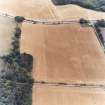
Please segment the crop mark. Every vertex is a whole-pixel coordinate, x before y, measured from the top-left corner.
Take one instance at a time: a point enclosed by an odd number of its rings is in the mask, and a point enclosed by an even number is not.
[[[59,82],[54,82],[40,81],[34,81],[34,85],[44,85],[51,86],[55,86],[60,87],[58,86],[67,87],[72,87],[70,88],[74,87],[85,88],[99,88],[105,90],[105,85],[104,84],[100,84],[88,83],[73,83]]]

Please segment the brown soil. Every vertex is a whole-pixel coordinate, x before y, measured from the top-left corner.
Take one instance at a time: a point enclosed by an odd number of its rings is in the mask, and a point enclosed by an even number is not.
[[[24,24],[23,27],[23,32],[21,44],[21,51],[31,53],[34,57],[34,64],[33,75],[35,79],[35,80],[40,81],[58,82],[62,82],[85,83],[105,83],[105,71],[104,73],[105,65],[105,60],[104,52],[98,41],[98,40],[92,28],[84,28],[79,25],[80,24],[60,25],[56,26],[36,25],[30,25]]]
[[[21,48],[21,52],[26,52],[33,55],[34,59],[33,76],[37,81],[43,80],[41,81],[56,82],[81,83],[92,83],[96,84],[105,83],[105,58],[103,50],[100,45],[94,32],[92,28],[83,28],[78,24],[51,26],[41,25],[37,25],[25,24],[24,22],[22,31]],[[16,0],[4,0],[0,1],[0,11],[6,12],[9,13],[16,15],[24,16],[28,18],[41,19],[58,19],[79,20],[82,16],[82,18],[91,19],[98,19],[105,18],[105,13],[97,12],[91,10],[87,10],[77,6],[69,5],[60,7],[56,7],[52,4],[50,0],[20,0],[22,1]],[[69,104],[76,105],[78,104],[83,105],[105,105],[105,91],[104,91],[100,89],[92,89],[76,88],[54,87],[36,86],[36,84],[33,88],[33,105],[71,105]]]
[[[34,89],[35,90],[33,95],[34,99],[33,97],[34,102],[33,105],[71,105],[69,104],[76,105],[104,105],[105,103],[105,91],[104,91],[100,89],[96,89],[90,88],[92,89],[88,88],[90,89],[86,88],[78,88],[62,87],[50,86],[46,86],[40,85],[42,86],[34,86],[33,90]]]

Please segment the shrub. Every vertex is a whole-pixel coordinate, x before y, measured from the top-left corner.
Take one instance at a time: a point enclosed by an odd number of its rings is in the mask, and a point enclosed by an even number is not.
[[[19,49],[20,47],[19,41],[17,40],[15,41],[14,42],[13,40],[12,45],[14,49]]]
[[[89,21],[82,18],[81,18],[79,22],[81,23],[79,24],[88,24],[89,22]]]
[[[21,29],[20,28],[16,28],[15,38],[16,36],[16,38],[20,38],[21,34]]]
[[[32,70],[33,64],[33,57],[31,55],[24,53],[22,54],[21,55],[21,59],[19,59],[19,62],[18,62],[21,67],[27,69],[28,71]]]
[[[97,23],[97,25],[101,27],[105,27],[105,20],[101,19],[103,20],[98,20]]]
[[[16,22],[20,23],[24,21],[26,19],[24,17],[16,16],[15,19]]]

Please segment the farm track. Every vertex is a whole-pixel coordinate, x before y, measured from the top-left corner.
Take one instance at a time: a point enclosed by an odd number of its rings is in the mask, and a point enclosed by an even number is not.
[[[34,24],[39,24],[52,25],[66,24],[79,23],[79,21],[77,20],[62,20],[58,19],[60,20],[56,19],[30,19],[24,18],[26,19],[22,22]],[[1,16],[5,16],[10,18],[14,18],[15,16],[5,13],[0,13]],[[93,22],[91,23],[98,21],[96,20],[89,20],[91,22]]]

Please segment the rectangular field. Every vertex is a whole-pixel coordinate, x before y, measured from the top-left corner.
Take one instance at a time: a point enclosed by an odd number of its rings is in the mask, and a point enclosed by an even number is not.
[[[39,85],[41,86],[37,85],[39,86],[34,86],[33,89],[34,93],[33,91],[33,105],[72,105],[70,104],[75,105],[105,105],[105,91],[101,89],[96,89],[90,88],[92,89],[84,88],[73,88],[65,87],[57,86],[59,87],[53,86],[47,86]]]
[[[90,27],[82,27],[77,23],[73,23],[75,24],[63,25],[52,25],[54,26],[46,25],[36,25],[24,24],[23,27],[21,43],[21,52],[27,52],[33,55],[34,57],[33,77],[34,77],[36,81],[58,82],[73,83],[97,83],[95,84],[105,83],[105,56],[102,48],[95,34],[93,29]]]

